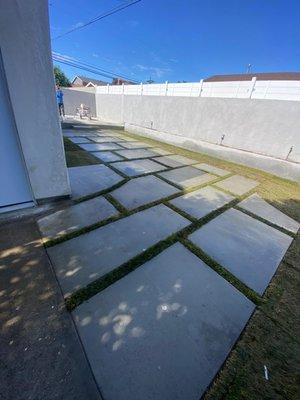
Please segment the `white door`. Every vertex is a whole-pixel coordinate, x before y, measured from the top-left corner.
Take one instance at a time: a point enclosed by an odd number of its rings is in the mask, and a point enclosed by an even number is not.
[[[32,201],[32,195],[24,163],[22,158],[12,109],[9,96],[1,54],[0,51],[0,212],[4,211],[4,207],[16,205],[25,205],[25,203]]]

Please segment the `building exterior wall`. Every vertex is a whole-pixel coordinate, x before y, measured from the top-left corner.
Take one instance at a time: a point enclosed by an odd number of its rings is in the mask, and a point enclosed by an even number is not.
[[[18,134],[30,182],[35,200],[39,200],[70,195],[70,188],[66,165],[61,129],[59,121],[55,95],[53,68],[51,58],[48,11],[48,0],[9,0],[0,0],[0,42],[6,78]]]
[[[190,149],[208,153],[226,159],[262,169],[286,178],[300,181],[300,103],[291,101],[240,99],[214,98],[173,97],[163,96],[144,96],[108,94],[97,94],[97,115],[108,121],[118,123],[124,123],[126,129],[149,136]]]

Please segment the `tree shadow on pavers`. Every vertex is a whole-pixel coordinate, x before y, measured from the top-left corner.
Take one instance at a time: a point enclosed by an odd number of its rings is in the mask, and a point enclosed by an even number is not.
[[[300,344],[299,298],[300,278],[299,262],[300,258],[300,233],[299,231],[279,266],[264,295],[264,302],[258,307],[250,321],[241,339],[237,344],[214,383],[203,398],[207,400],[254,400],[258,399],[267,400],[295,400],[299,398],[299,379],[298,368],[300,360],[299,348]],[[267,200],[274,206],[300,222],[300,201],[295,195],[288,199],[284,198],[284,191],[281,198],[276,197],[273,191]],[[265,377],[264,365],[268,371],[268,381]]]
[[[220,367],[254,309],[254,305],[180,244],[175,244],[139,269],[81,305],[73,312],[81,337],[97,379],[103,382],[104,396],[108,398],[146,398],[141,393],[154,393],[152,398],[171,399],[175,392],[177,398],[193,399],[201,395]],[[112,374],[119,375],[123,370],[124,378],[111,383]],[[122,397],[115,394],[116,390],[127,393]]]
[[[80,400],[84,398],[100,400],[99,394],[86,360],[72,321],[65,308],[59,288],[39,236],[38,228],[33,220],[28,219],[11,223],[3,224],[0,228],[0,331],[1,336],[0,357],[0,392],[4,399],[20,400],[26,398],[41,400],[57,398],[71,400]]]

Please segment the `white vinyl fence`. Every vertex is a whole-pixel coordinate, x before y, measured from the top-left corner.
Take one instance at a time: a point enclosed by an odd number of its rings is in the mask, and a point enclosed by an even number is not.
[[[129,85],[116,85],[98,86],[95,93],[102,94],[146,95],[159,96],[174,96],[197,97],[243,98],[262,99],[292,100],[293,101],[300,101],[300,81],[257,81],[255,77],[250,81],[210,82],[199,81],[201,82],[179,83],[149,84]]]

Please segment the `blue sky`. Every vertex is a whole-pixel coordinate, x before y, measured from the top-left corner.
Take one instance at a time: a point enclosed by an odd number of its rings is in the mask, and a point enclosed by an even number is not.
[[[52,41],[52,50],[96,66],[113,71],[116,75],[123,74],[139,81],[146,81],[151,76],[155,82],[197,81],[214,74],[241,73],[245,72],[248,64],[252,64],[252,72],[291,71],[300,71],[300,1],[295,0],[142,0],[141,2],[78,31]],[[124,2],[117,0],[49,0],[51,38],[54,37],[99,15]],[[78,74],[85,75],[101,79],[101,77],[63,65],[60,66],[70,78]]]

